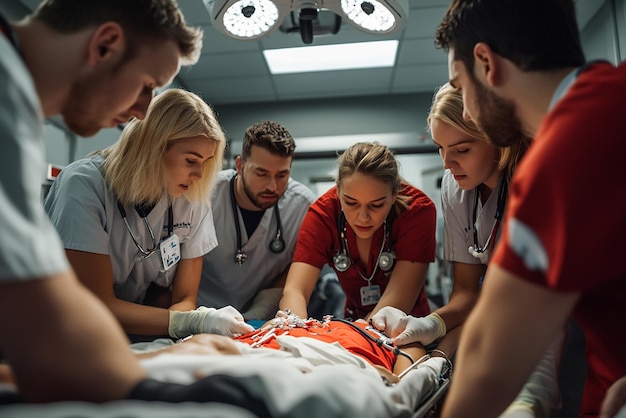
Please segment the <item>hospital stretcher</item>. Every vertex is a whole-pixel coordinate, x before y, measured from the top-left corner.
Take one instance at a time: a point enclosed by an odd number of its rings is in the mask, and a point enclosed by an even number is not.
[[[258,385],[260,380],[264,380],[264,395],[282,417],[305,418],[313,416],[337,417],[356,416],[377,418],[390,417],[434,418],[447,391],[449,383],[449,376],[440,376],[433,393],[409,406],[403,406],[392,400],[382,379],[376,372],[369,373],[370,364],[337,346],[330,346],[325,342],[284,336],[285,343],[295,352],[308,354],[306,359],[294,358],[293,354],[272,349],[249,349],[251,355],[233,356],[202,356],[162,355],[143,362],[151,377],[159,380],[189,383],[202,363],[207,373],[227,373],[251,380],[253,385]],[[5,391],[5,397],[0,386],[0,417],[24,418],[34,416],[108,418],[121,417],[136,418],[184,416],[192,418],[197,417],[227,416],[235,418],[252,416],[247,410],[230,405],[216,404],[169,404],[127,400],[98,405],[81,402],[61,402],[49,405],[24,404],[2,405],[2,401],[10,398],[10,393]],[[169,340],[157,340],[152,343],[143,344],[143,349],[158,349],[173,343]],[[309,367],[312,363],[314,372],[302,373],[301,369]],[[330,357],[340,364],[323,364]],[[361,399],[366,404],[355,403],[355,399]],[[300,394],[299,386],[306,393]]]
[[[439,387],[434,394],[429,397],[415,412],[412,418],[434,418],[439,416],[440,409],[444,400],[450,385],[450,378],[448,377],[443,378]]]
[[[226,404],[208,403],[203,404],[197,403],[171,404],[159,402],[151,402],[127,400],[98,404],[82,402],[61,402],[49,404],[11,404],[3,405],[3,401],[7,401],[14,396],[8,391],[3,391],[0,387],[0,418],[30,418],[34,417],[61,418],[75,417],[88,418],[167,418],[179,416],[190,418],[210,418],[215,417],[244,418],[255,417],[250,412],[242,408]],[[438,416],[439,408],[448,388],[450,378],[445,378],[437,391],[421,404],[410,416],[414,418],[433,418]],[[300,411],[284,415],[296,418],[304,418],[320,415],[316,414],[309,415]],[[348,411],[346,416],[341,412],[334,417],[351,416]],[[385,416],[373,413],[371,417],[382,418]],[[407,417],[404,413],[398,416]],[[323,415],[331,417],[334,415]],[[395,416],[390,414],[389,418]]]

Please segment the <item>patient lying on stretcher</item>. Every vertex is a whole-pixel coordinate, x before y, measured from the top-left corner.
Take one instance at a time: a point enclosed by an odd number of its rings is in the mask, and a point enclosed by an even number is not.
[[[174,343],[168,339],[132,345],[149,376],[156,380],[188,384],[208,375],[229,375],[251,391],[264,396],[273,415],[291,417],[310,416],[313,407],[313,415],[326,416],[331,412],[346,411],[348,416],[389,417],[407,416],[438,390],[448,361],[440,357],[429,358],[421,347],[402,348],[402,352],[385,348],[383,342],[374,342],[361,331],[375,339],[380,336],[364,323],[351,325],[336,321],[318,323],[305,321],[304,327],[266,328],[236,339],[210,334],[195,335],[182,343]],[[422,362],[398,380],[408,365],[421,358]]]
[[[313,319],[303,320],[293,315],[279,311],[276,318],[254,332],[238,337],[233,340],[226,337],[205,334],[193,336],[182,344],[173,344],[164,349],[139,355],[145,358],[166,354],[222,354],[226,355],[239,354],[259,358],[278,358],[293,364],[303,372],[309,372],[319,365],[352,364],[362,369],[370,371],[375,370],[387,383],[397,383],[410,366],[416,367],[430,358],[423,346],[418,344],[403,346],[401,350],[391,345],[389,339],[364,321],[352,322],[328,319],[319,321]],[[434,360],[438,367],[447,369],[449,365],[447,359]]]
[[[402,347],[402,350],[393,347],[387,337],[364,321],[353,322],[328,319],[324,321],[318,321],[313,319],[302,320],[294,316],[286,315],[279,312],[278,316],[259,330],[235,339],[246,343],[252,347],[266,347],[280,350],[285,348],[282,336],[288,335],[294,338],[303,338],[315,340],[340,347],[348,352],[365,360],[375,368],[384,378],[393,383],[397,383],[399,375],[415,362],[427,359],[426,351],[421,344],[414,344]]]

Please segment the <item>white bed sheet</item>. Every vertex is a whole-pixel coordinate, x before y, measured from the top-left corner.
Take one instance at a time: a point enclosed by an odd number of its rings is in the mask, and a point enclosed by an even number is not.
[[[284,335],[276,338],[282,350],[266,348],[252,348],[246,344],[240,343],[241,356],[236,355],[222,356],[163,354],[141,362],[152,378],[163,381],[189,383],[196,379],[196,374],[226,374],[239,377],[251,390],[255,390],[267,400],[272,415],[294,417],[343,417],[347,416],[370,417],[412,417],[417,408],[438,389],[445,360],[439,358],[407,374],[400,383],[392,387],[386,386],[377,370],[363,359],[349,352],[338,344],[332,344],[309,338]],[[142,349],[151,349],[150,344]]]
[[[378,373],[369,363],[347,351],[337,344],[329,344],[313,339],[280,336],[283,351],[266,348],[252,348],[242,343],[241,349],[244,355],[218,356],[214,355],[164,354],[141,361],[150,377],[162,381],[188,383],[196,379],[198,374],[225,374],[238,377],[242,385],[252,393],[267,400],[267,406],[272,416],[288,418],[308,418],[313,417],[336,418],[350,417],[371,418],[394,418],[415,417],[415,410],[438,389],[444,364],[443,360],[425,364],[410,372],[395,386],[386,386]],[[97,404],[78,402],[63,402],[40,405],[36,404],[5,405],[0,407],[0,418],[48,417],[53,418],[163,418],[168,417],[209,418],[218,417],[247,418],[254,416],[244,409],[219,403],[186,403],[176,404],[128,400]],[[171,342],[158,340],[153,343],[133,345],[134,350],[148,351],[164,347]]]

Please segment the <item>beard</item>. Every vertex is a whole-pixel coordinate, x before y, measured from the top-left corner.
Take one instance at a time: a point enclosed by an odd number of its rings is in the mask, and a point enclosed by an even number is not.
[[[476,98],[475,107],[480,109],[477,122],[478,127],[483,131],[488,138],[489,142],[498,147],[506,147],[514,144],[528,137],[523,128],[520,120],[516,113],[516,109],[513,102],[499,97],[488,89],[481,83],[476,80],[474,82],[476,94]]]
[[[241,178],[244,192],[245,192],[248,198],[254,205],[260,209],[266,209],[271,207],[275,205],[280,197],[277,193],[267,190],[255,195],[247,184],[242,169]],[[259,198],[260,195],[270,195],[270,194],[275,196],[275,199],[272,201],[261,201]]]
[[[110,75],[102,74],[86,76],[78,80],[74,83],[71,89],[67,100],[61,112],[64,122],[71,131],[83,137],[87,137],[95,135],[103,126],[103,121],[107,110],[111,109],[107,98],[110,96],[110,88],[107,89],[111,82]]]

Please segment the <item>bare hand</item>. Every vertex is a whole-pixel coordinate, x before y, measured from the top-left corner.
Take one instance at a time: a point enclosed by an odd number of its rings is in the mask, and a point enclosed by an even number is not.
[[[626,406],[626,376],[616,381],[608,390],[602,404],[600,414],[600,418],[613,418],[619,411],[622,407]]]

